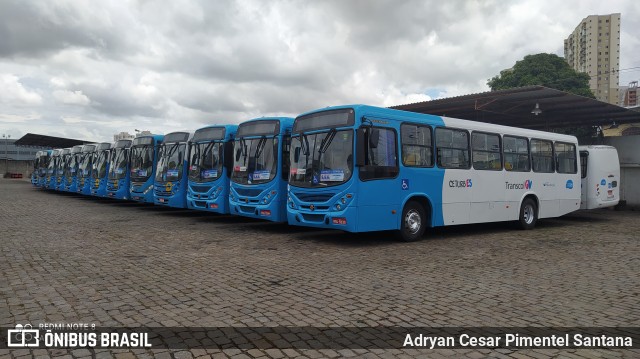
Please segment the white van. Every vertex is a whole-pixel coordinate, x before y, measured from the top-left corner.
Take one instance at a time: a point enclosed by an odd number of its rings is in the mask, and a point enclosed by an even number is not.
[[[581,209],[590,209],[610,207],[617,205],[620,199],[620,167],[617,150],[613,146],[597,145],[592,145],[588,146],[579,146],[581,170]]]

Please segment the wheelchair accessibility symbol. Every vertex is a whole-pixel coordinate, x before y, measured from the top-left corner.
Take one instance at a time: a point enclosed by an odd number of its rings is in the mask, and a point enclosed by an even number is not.
[[[402,190],[408,190],[409,188],[409,180],[407,179],[402,179],[402,185],[401,183]]]

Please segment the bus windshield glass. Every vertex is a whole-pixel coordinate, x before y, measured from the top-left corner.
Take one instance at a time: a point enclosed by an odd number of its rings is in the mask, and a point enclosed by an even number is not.
[[[158,162],[156,173],[155,181],[161,182],[170,181],[178,181],[182,176],[183,164],[186,146],[184,143],[168,143],[159,147]]]
[[[104,151],[99,151],[95,157],[91,173],[91,177],[95,179],[98,178],[103,178],[106,174],[107,165],[109,150],[102,150]]]
[[[191,154],[189,172],[189,179],[198,182],[207,182],[215,180],[219,178],[223,171],[223,159],[222,161],[223,146],[223,142],[210,142],[208,143],[195,143],[191,144]]]
[[[54,172],[57,166],[58,159],[57,155],[56,157],[52,157],[47,167],[47,174],[50,175],[54,174]]]
[[[135,146],[131,148],[131,180],[143,182],[150,178],[153,173],[154,147],[151,145],[143,145],[141,146]]]
[[[80,160],[79,159],[78,170],[78,176],[83,178],[85,177],[89,177],[90,175],[92,163],[93,153],[91,152],[87,152],[85,153],[79,154]]]
[[[79,154],[69,154],[67,158],[67,163],[64,170],[64,175],[69,181],[71,177],[76,176],[76,172],[78,168],[78,160]]]
[[[122,179],[126,177],[127,163],[127,155],[129,150],[125,148],[113,148],[109,166],[109,174],[108,178],[113,180],[114,179]]]
[[[272,135],[271,137],[264,136],[250,139],[240,138],[235,141],[234,148],[234,164],[231,179],[233,182],[241,184],[259,184],[271,181],[277,175],[278,151],[278,139]]]
[[[307,134],[302,134],[292,137],[292,144],[290,154],[290,174],[289,183],[294,186],[303,187],[324,187],[338,185],[346,182],[351,178],[353,167],[353,129],[339,130],[332,129],[326,132]]]
[[[51,157],[47,154],[45,153],[36,160],[38,160],[36,166],[37,174],[42,177],[46,174],[46,170],[44,169],[49,167],[51,161]]]

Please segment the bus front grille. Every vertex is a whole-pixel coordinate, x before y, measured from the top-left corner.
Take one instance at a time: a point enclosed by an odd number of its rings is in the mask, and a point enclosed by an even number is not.
[[[325,218],[325,215],[323,214],[317,214],[301,213],[302,216],[304,220],[308,222],[323,223]]]
[[[241,196],[252,197],[258,196],[262,191],[262,189],[258,189],[248,188],[249,189],[241,188],[234,188],[237,194]]]
[[[306,202],[326,202],[328,201],[335,196],[335,193],[314,193],[294,192],[294,195],[300,200]]]

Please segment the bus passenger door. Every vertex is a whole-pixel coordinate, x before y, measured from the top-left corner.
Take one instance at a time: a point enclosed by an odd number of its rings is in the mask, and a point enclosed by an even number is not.
[[[580,208],[585,210],[588,206],[588,202],[587,193],[589,186],[587,174],[588,172],[588,161],[589,151],[580,151],[581,179],[581,203]]]
[[[365,161],[359,164],[359,195],[357,199],[358,206],[357,217],[358,231],[368,231],[387,230],[397,227],[402,210],[400,207],[402,186],[402,182],[399,176],[399,165],[397,139],[397,133],[393,128],[371,127],[365,130],[364,143],[358,143],[357,147],[359,152],[364,152],[364,156],[358,161]]]

